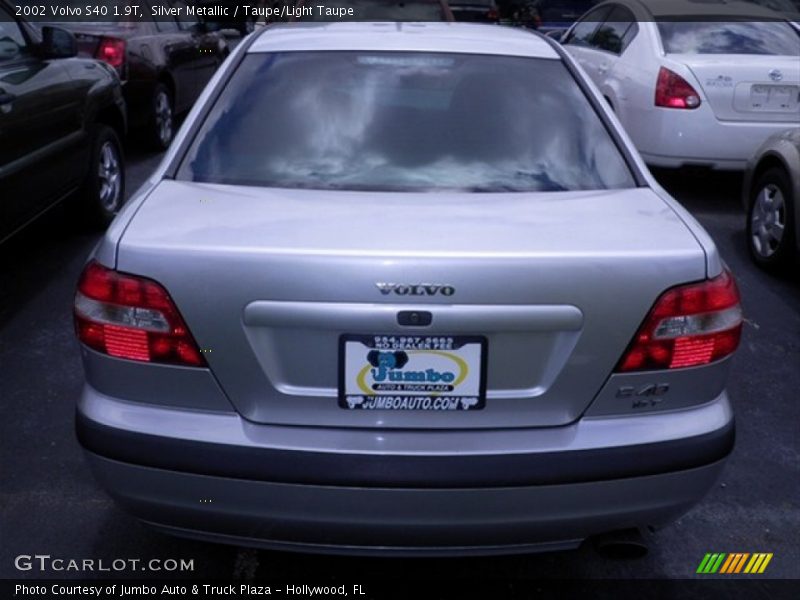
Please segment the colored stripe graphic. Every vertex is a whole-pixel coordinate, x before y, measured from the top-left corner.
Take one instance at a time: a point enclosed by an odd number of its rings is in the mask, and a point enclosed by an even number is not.
[[[773,557],[773,553],[706,553],[695,573],[702,574],[738,574],[743,572],[747,574],[758,574],[765,572],[767,566]]]
[[[738,572],[742,567],[749,554],[750,553],[732,553],[719,572],[729,574]]]
[[[774,553],[757,553],[753,554],[752,558],[745,568],[744,573],[752,573],[756,574],[764,572]]]
[[[721,565],[722,562],[726,555],[725,553],[720,553],[719,556],[716,561],[712,566],[710,572],[711,573],[716,573]]]
[[[716,573],[726,556],[726,553],[714,553],[712,554],[706,554],[703,560],[697,570],[697,573],[711,574]]]
[[[731,553],[725,561],[720,569],[720,573],[729,573],[731,566],[735,564],[739,560],[740,554]]]
[[[735,573],[739,573],[742,569],[747,559],[750,555],[749,553],[743,553],[741,558],[735,568]]]
[[[764,560],[761,564],[760,570],[757,572],[762,573],[763,573],[771,560],[773,556],[773,553],[767,553],[767,554]]]
[[[696,571],[696,573],[706,573],[705,569],[707,565],[710,560],[711,555],[710,553],[706,553],[703,559],[698,567]]]
[[[729,573],[731,568],[737,564],[741,556],[737,553],[730,553],[720,569],[720,573]]]

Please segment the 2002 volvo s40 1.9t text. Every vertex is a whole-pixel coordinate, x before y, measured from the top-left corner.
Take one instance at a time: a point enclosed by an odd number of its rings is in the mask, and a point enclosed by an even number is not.
[[[602,98],[562,49],[537,34],[477,24],[338,23],[272,27],[243,41],[210,83],[161,165],[115,220],[82,273],[74,303],[87,379],[77,411],[78,435],[99,482],[130,512],[154,526],[179,535],[277,548],[376,553],[487,553],[570,547],[595,534],[667,522],[689,509],[712,487],[733,445],[734,421],[724,382],[742,324],[738,290],[710,238],[691,216],[655,183]]]

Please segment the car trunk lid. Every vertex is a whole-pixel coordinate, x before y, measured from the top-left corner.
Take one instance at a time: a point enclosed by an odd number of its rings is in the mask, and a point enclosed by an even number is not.
[[[800,56],[774,56],[704,55],[700,54],[680,58],[696,78],[716,117],[724,121],[776,122],[797,123],[800,119]]]
[[[705,278],[705,255],[699,243],[673,210],[650,189],[541,193],[384,193],[269,189],[164,181],[148,197],[120,240],[117,269],[154,278],[166,286],[206,356],[211,369],[235,407],[249,420],[265,423],[348,427],[449,428],[560,426],[578,418],[604,384],[657,296],[671,285]],[[350,410],[340,405],[338,394],[343,335],[479,339],[484,343],[482,368],[476,358],[471,367],[485,373],[485,407],[480,410],[433,411],[411,410]],[[398,316],[403,312],[428,312],[433,320],[426,326],[401,325]]]

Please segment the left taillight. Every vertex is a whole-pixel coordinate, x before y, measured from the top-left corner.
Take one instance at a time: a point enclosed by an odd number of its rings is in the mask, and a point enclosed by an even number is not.
[[[100,41],[95,54],[95,58],[104,61],[121,73],[125,65],[126,51],[126,42],[122,39],[110,37],[103,37]]]
[[[700,106],[701,102],[698,92],[682,77],[678,74],[666,68],[661,67],[658,73],[655,92],[655,106],[660,107],[676,109],[694,109]]]
[[[92,261],[85,268],[80,278],[74,304],[74,313],[76,332],[79,340],[94,350],[114,357],[138,361],[198,367],[206,367],[206,362],[199,348],[171,298],[165,288],[151,279],[117,272]]]

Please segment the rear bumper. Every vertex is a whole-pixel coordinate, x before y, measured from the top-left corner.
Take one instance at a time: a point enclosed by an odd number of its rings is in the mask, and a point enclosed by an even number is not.
[[[502,431],[432,432],[315,429],[254,425],[233,414],[168,409],[123,402],[102,395],[87,386],[79,404],[76,423],[78,435],[98,480],[122,505],[139,518],[180,535],[276,548],[339,552],[430,554],[521,552],[574,546],[590,535],[623,528],[661,524],[679,516],[697,502],[713,484],[734,444],[733,414],[725,393],[707,405],[669,413],[627,417],[585,418],[567,427]]]
[[[258,446],[242,446],[191,441],[117,429],[94,421],[79,412],[76,418],[76,431],[83,447],[96,454],[118,461],[172,471],[248,480],[300,484],[394,488],[417,487],[426,488],[485,487],[567,484],[611,480],[680,471],[706,465],[724,458],[732,451],[735,436],[733,421],[716,430],[687,438],[648,443],[558,451],[514,451],[489,454],[369,454],[288,449]]]
[[[180,473],[123,463],[86,453],[97,479],[125,509],[144,521],[168,533],[198,539],[281,550],[374,555],[476,555],[521,553],[574,548],[591,535],[619,529],[667,523],[687,511],[717,481],[723,461],[686,471],[617,480],[558,485],[487,488],[427,489],[401,489],[285,484]]]
[[[635,130],[635,126],[631,128],[635,143],[644,161],[651,166],[673,168],[689,166],[708,167],[721,170],[744,170],[748,161],[759,146],[771,135],[793,126],[792,122],[769,122],[721,121],[714,117],[707,105],[695,111],[657,109]]]

